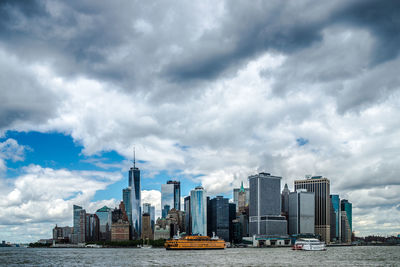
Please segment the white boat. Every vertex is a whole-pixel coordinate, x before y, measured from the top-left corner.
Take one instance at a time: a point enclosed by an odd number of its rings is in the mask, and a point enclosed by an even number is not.
[[[324,242],[322,242],[315,238],[302,238],[297,240],[292,248],[294,250],[316,251],[321,251],[326,250],[326,246]]]

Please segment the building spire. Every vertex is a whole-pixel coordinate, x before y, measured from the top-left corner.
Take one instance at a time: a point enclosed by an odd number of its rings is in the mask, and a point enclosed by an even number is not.
[[[135,146],[134,144],[133,151],[133,162],[134,166],[133,166],[135,169]]]
[[[241,181],[241,186],[240,190],[241,192],[245,192],[243,184],[243,181]]]

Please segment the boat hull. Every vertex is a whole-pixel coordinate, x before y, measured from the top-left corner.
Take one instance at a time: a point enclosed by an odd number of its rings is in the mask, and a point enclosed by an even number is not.
[[[177,240],[167,240],[164,245],[164,247],[168,250],[210,250],[221,249],[225,249],[225,241],[221,240],[198,240],[184,239],[181,239]]]

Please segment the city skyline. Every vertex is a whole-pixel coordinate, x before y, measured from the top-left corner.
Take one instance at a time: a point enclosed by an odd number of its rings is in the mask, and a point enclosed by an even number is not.
[[[48,237],[54,225],[73,225],[71,217],[74,203],[93,215],[101,207],[117,208],[122,198],[122,190],[128,187],[128,173],[133,164],[132,148],[136,148],[136,166],[140,168],[141,183],[136,206],[146,202],[156,207],[156,217],[161,216],[161,185],[170,180],[180,181],[181,208],[184,198],[197,186],[203,186],[207,195],[233,198],[232,190],[241,186],[249,187],[248,176],[266,172],[281,177],[281,190],[286,182],[294,191],[294,181],[311,175],[327,177],[330,181],[330,194],[336,194],[352,203],[352,227],[360,237],[371,234],[387,235],[400,233],[400,187],[398,175],[400,171],[400,123],[400,78],[399,3],[390,1],[338,1],[328,4],[319,1],[217,2],[121,2],[117,4],[104,1],[86,2],[40,0],[32,2],[4,1],[0,3],[0,152],[0,240],[26,242]]]

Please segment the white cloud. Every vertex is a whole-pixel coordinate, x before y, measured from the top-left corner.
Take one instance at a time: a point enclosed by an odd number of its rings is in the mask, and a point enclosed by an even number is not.
[[[19,145],[17,141],[11,138],[9,138],[3,142],[0,142],[0,172],[4,172],[7,168],[6,166],[6,162],[7,160],[11,160],[14,162],[18,161],[22,161],[24,160],[25,152],[25,147],[21,145]]]

